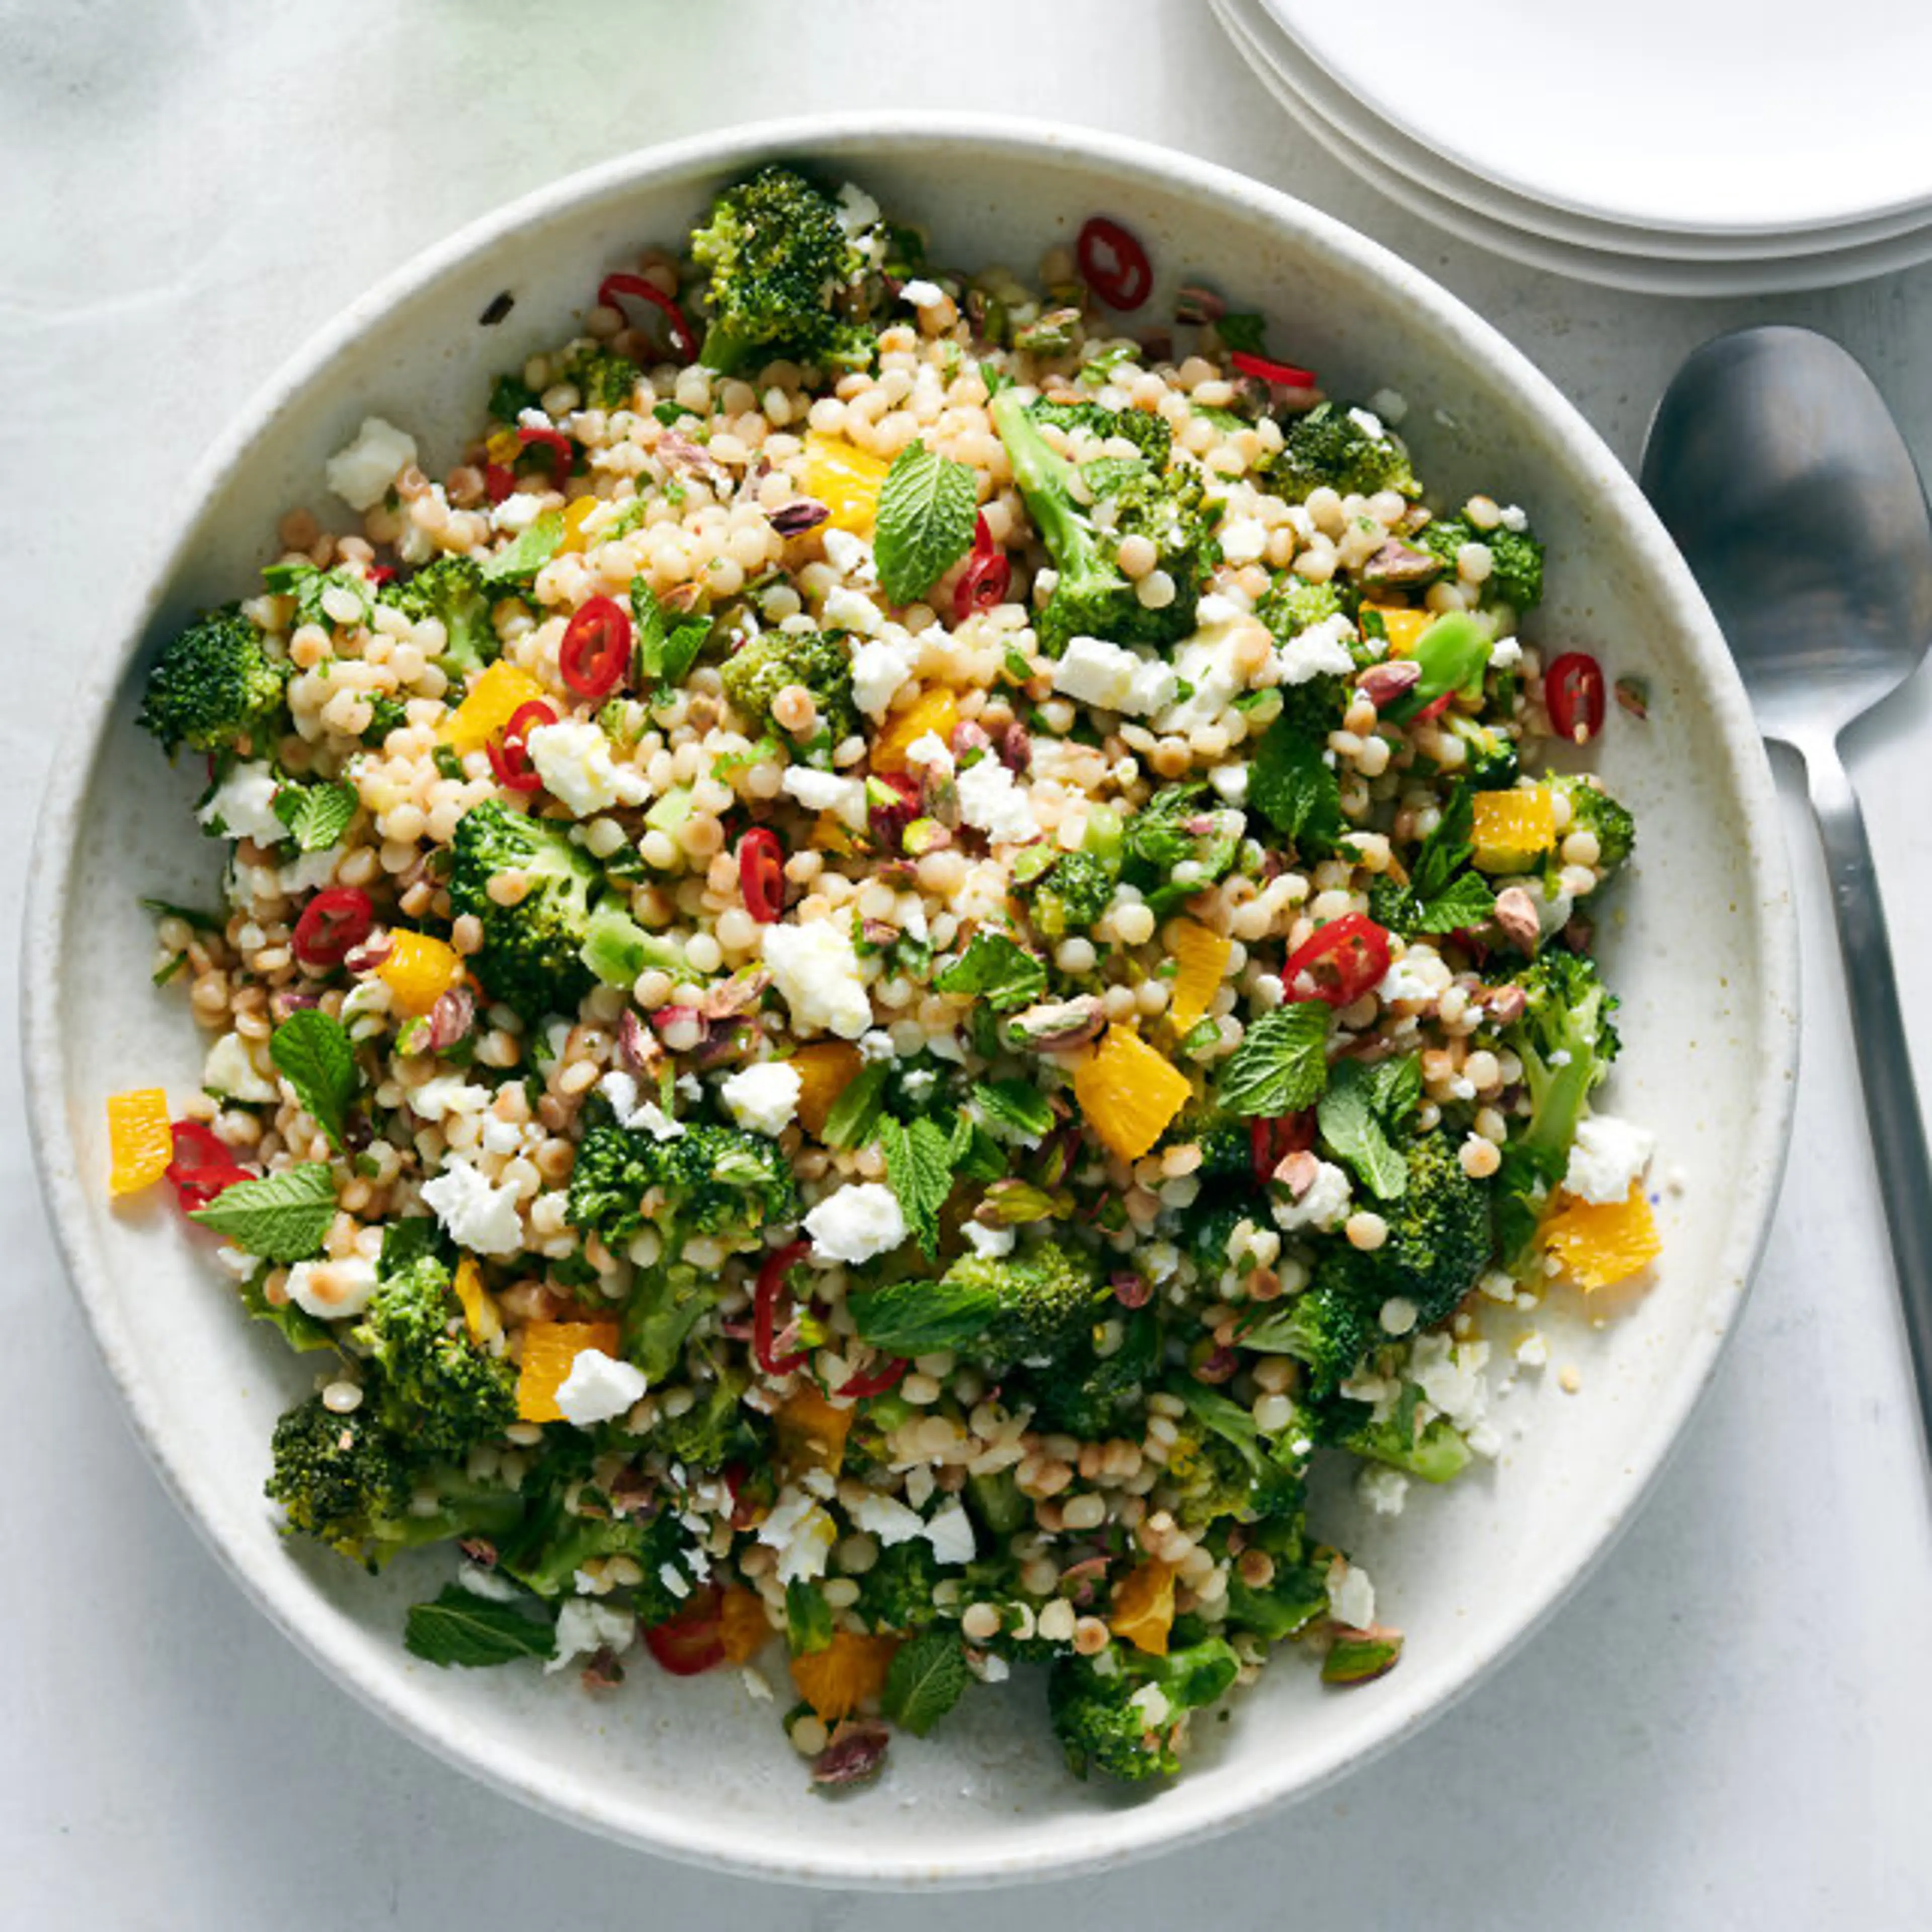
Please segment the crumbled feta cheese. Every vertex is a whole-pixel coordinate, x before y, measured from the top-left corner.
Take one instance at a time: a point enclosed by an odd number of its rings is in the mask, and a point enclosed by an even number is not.
[[[1238,660],[1258,641],[1267,646],[1265,628],[1257,619],[1222,597],[1202,599],[1196,634],[1180,644],[1174,658],[1174,670],[1178,682],[1191,687],[1190,695],[1166,706],[1155,722],[1156,729],[1166,733],[1185,733],[1218,722],[1245,687],[1248,680]]]
[[[342,848],[338,844],[320,850],[303,853],[292,862],[278,869],[278,887],[285,896],[298,896],[331,885],[337,865],[344,856]]]
[[[196,813],[201,825],[235,839],[248,838],[266,846],[289,837],[289,827],[274,813],[273,801],[279,782],[266,763],[252,762],[238,764]]]
[[[1456,1342],[1438,1332],[1418,1336],[1412,1347],[1408,1373],[1429,1403],[1460,1430],[1473,1427],[1487,1412],[1487,1394],[1483,1372],[1490,1357],[1490,1344],[1483,1341]]]
[[[514,491],[494,507],[490,514],[492,525],[498,532],[513,535],[519,534],[529,527],[542,512],[542,499],[533,492]]]
[[[848,182],[841,187],[837,198],[838,224],[848,236],[856,236],[879,223],[882,214],[878,203],[858,184]]]
[[[1387,434],[1384,424],[1372,410],[1356,406],[1348,411],[1348,418],[1364,435],[1372,439],[1381,440]]]
[[[592,1655],[602,1648],[620,1653],[633,1642],[638,1624],[634,1612],[589,1598],[574,1598],[567,1600],[560,1609],[556,1622],[554,1654],[544,1664],[545,1674],[554,1674],[566,1668],[579,1656]]]
[[[823,622],[827,629],[848,632],[869,638],[883,628],[886,619],[870,596],[860,590],[841,585],[832,589],[825,598],[822,611]]]
[[[1078,635],[1070,640],[1053,671],[1054,690],[1098,709],[1138,716],[1160,710],[1172,702],[1177,689],[1176,671],[1159,661],[1106,640]]]
[[[802,1033],[830,1031],[845,1040],[856,1040],[872,1024],[871,1004],[852,938],[837,922],[828,918],[802,925],[779,923],[764,931],[763,958],[777,988],[788,1004],[795,1030]]]
[[[1032,838],[1039,829],[1026,795],[1019,789],[1012,771],[996,758],[986,754],[959,773],[957,782],[960,816],[962,822],[985,831],[994,841],[1015,843]]]
[[[460,1566],[455,1580],[458,1587],[485,1601],[502,1603],[520,1601],[525,1592],[508,1577],[481,1563],[466,1562]]]
[[[908,1231],[897,1198],[890,1187],[877,1182],[844,1185],[818,1203],[806,1215],[803,1223],[820,1260],[858,1264],[894,1249],[905,1240]]]
[[[1325,1231],[1334,1228],[1347,1215],[1352,1204],[1352,1190],[1346,1172],[1335,1164],[1317,1160],[1315,1178],[1298,1201],[1277,1197],[1272,1209],[1278,1226],[1288,1232],[1311,1227]]]
[[[822,544],[828,562],[842,575],[855,579],[871,574],[874,565],[872,545],[854,533],[830,526],[823,530]]]
[[[604,1074],[598,1084],[599,1090],[610,1105],[617,1124],[627,1129],[648,1130],[656,1139],[664,1141],[677,1138],[686,1132],[682,1125],[665,1114],[656,1101],[640,1099],[638,1082],[630,1073],[615,1070]]]
[[[565,1419],[577,1426],[587,1428],[626,1413],[646,1391],[646,1378],[636,1366],[593,1348],[580,1350],[572,1359],[570,1370],[556,1391],[556,1402]]]
[[[995,1259],[1010,1253],[1016,1246],[1016,1230],[1008,1226],[994,1227],[970,1220],[962,1223],[962,1232],[976,1256]]]
[[[783,790],[809,812],[832,813],[851,830],[862,830],[867,824],[868,809],[864,781],[794,764],[785,769],[782,782]]]
[[[924,1526],[924,1533],[940,1563],[963,1564],[974,1561],[976,1546],[971,1522],[957,1497],[950,1499]]]
[[[1390,1467],[1370,1464],[1364,1466],[1356,1481],[1358,1494],[1374,1514],[1395,1516],[1403,1513],[1408,1486],[1408,1478],[1402,1472]]]
[[[977,1674],[980,1681],[987,1684],[997,1684],[1007,1681],[1010,1676],[1010,1666],[1004,1658],[992,1653],[986,1653],[982,1655],[977,1667]]]
[[[1339,1558],[1328,1573],[1327,1587],[1330,1614],[1337,1622],[1352,1628],[1368,1629],[1374,1623],[1375,1594],[1371,1578],[1359,1567]]]
[[[1524,1367],[1540,1369],[1547,1365],[1549,1356],[1546,1340],[1540,1332],[1532,1330],[1523,1336],[1516,1344],[1514,1352],[1515,1360]]]
[[[883,1029],[874,1029],[864,1034],[856,1042],[862,1060],[868,1064],[892,1060],[896,1056],[896,1051],[890,1033]]]
[[[952,776],[956,764],[946,744],[934,732],[928,731],[914,740],[907,748],[906,758],[909,767],[931,769],[940,777]]]
[[[1258,561],[1264,553],[1268,538],[1265,527],[1256,518],[1238,518],[1226,522],[1220,532],[1220,543],[1225,561],[1238,566]]]
[[[869,1492],[848,1512],[854,1528],[873,1534],[884,1546],[893,1546],[923,1534],[926,1526],[917,1512],[896,1498]]]
[[[422,1196],[458,1246],[486,1256],[508,1255],[518,1252],[524,1243],[517,1195],[512,1189],[496,1187],[473,1165],[452,1156],[437,1176],[424,1186]]]
[[[1436,982],[1425,966],[1436,963],[1438,957],[1430,949],[1412,945],[1400,958],[1392,962],[1375,988],[1378,998],[1386,1004],[1430,1001],[1436,996]]]
[[[635,766],[616,764],[610,740],[593,721],[566,720],[530,730],[524,741],[530,760],[546,790],[578,818],[590,817],[619,805],[638,806],[651,796],[650,782]]]
[[[1576,1130],[1564,1181],[1565,1190],[1580,1200],[1597,1204],[1622,1203],[1646,1170],[1655,1148],[1654,1136],[1646,1128],[1610,1114],[1586,1115]]]
[[[340,1258],[309,1261],[296,1264],[289,1271],[286,1286],[290,1299],[309,1315],[322,1320],[335,1320],[360,1314],[366,1308],[377,1283],[375,1262],[358,1253]]]
[[[1520,506],[1511,505],[1502,507],[1498,520],[1502,528],[1513,532],[1520,533],[1528,529],[1528,519],[1526,513]]]
[[[756,1062],[732,1074],[721,1084],[720,1097],[734,1121],[742,1128],[776,1138],[794,1117],[803,1082],[796,1066],[782,1060]]]
[[[1250,765],[1247,760],[1222,760],[1214,764],[1208,775],[1212,787],[1226,804],[1239,808],[1246,806],[1250,790]]]
[[[524,1137],[523,1127],[518,1124],[492,1114],[485,1118],[482,1128],[482,1142],[485,1151],[506,1156],[514,1155],[520,1150]]]
[[[681,1600],[689,1596],[692,1587],[690,1581],[675,1563],[668,1561],[659,1564],[657,1574],[659,1582],[674,1598]]]
[[[914,307],[922,309],[938,305],[946,298],[944,292],[936,284],[922,278],[916,278],[902,283],[899,290],[900,297]]]
[[[400,473],[417,460],[417,447],[412,436],[378,416],[364,417],[354,440],[326,461],[323,476],[328,488],[356,512],[368,512],[381,502]]]
[[[874,722],[883,721],[893,696],[910,677],[914,650],[910,638],[868,637],[854,650],[851,661],[852,693],[855,705]],[[828,598],[826,620],[831,622],[830,602]]]
[[[801,1490],[784,1491],[758,1530],[758,1540],[778,1552],[776,1572],[779,1582],[811,1581],[823,1575],[837,1534],[836,1522],[820,1503]]]
[[[1353,634],[1352,625],[1346,616],[1338,614],[1300,632],[1281,647],[1278,654],[1281,682],[1297,686],[1321,674],[1352,674],[1355,664],[1347,640]]]
[[[1514,669],[1521,664],[1523,652],[1520,641],[1514,635],[1498,638],[1492,645],[1490,660],[1490,668],[1499,670]]]
[[[208,1092],[244,1102],[266,1104],[279,1099],[279,1088],[256,1070],[245,1042],[232,1031],[220,1036],[208,1051],[204,1063],[202,1085]]]

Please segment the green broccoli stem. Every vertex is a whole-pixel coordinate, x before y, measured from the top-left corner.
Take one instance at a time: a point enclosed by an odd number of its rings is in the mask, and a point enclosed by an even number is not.
[[[1032,520],[1062,578],[1083,578],[1105,573],[1107,567],[1091,527],[1072,494],[1077,473],[1073,466],[1051,448],[1016,391],[1009,388],[994,398],[989,410]]]

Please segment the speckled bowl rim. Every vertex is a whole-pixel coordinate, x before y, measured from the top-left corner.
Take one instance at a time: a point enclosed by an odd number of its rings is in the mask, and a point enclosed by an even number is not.
[[[842,1886],[974,1886],[1066,1876],[1214,1837],[1322,1787],[1418,1731],[1522,1643],[1609,1550],[1651,1489],[1710,1380],[1767,1238],[1791,1126],[1797,1052],[1798,936],[1770,770],[1731,659],[1692,578],[1634,482],[1585,419],[1528,359],[1466,306],[1408,263],[1328,216],[1259,182],[1189,156],[1122,136],[995,116],[886,113],[797,118],[712,133],[622,158],[545,187],[473,223],[386,278],[311,338],[251,400],[201,463],[136,596],[107,633],[118,644],[76,670],[71,719],[40,808],[22,938],[22,1043],[38,1174],[66,1268],[139,1438],[169,1492],[250,1596],[302,1651],[373,1710],[459,1769],[553,1816],[652,1852],[732,1874]],[[198,1470],[170,1427],[169,1397],[133,1349],[115,1288],[87,1236],[90,1204],[69,1115],[57,983],[88,781],[112,721],[112,700],[225,475],[379,316],[497,244],[582,207],[718,172],[770,151],[836,152],[856,142],[1078,160],[1268,222],[1348,273],[1380,278],[1469,367],[1518,394],[1589,474],[1594,509],[1646,573],[1684,637],[1743,816],[1745,874],[1763,940],[1756,1101],[1740,1148],[1712,1319],[1686,1352],[1650,1453],[1600,1496],[1600,1527],[1482,1635],[1460,1683],[1405,1699],[1398,1672],[1348,1747],[1309,1775],[1255,1776],[1238,1804],[1190,1803],[1184,1780],[1158,1810],[1070,1816],[1064,1833],[1006,1856],[831,1855],[814,1861],[778,1855],[728,1818],[674,1835],[643,1803],[578,1778],[560,1790],[490,1748],[470,1722],[394,1672],[370,1666],[314,1612],[316,1599],[298,1568],[260,1561],[222,1539]]]

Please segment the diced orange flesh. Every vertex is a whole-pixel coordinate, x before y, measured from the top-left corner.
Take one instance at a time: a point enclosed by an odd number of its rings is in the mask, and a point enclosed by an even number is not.
[[[806,494],[826,504],[831,512],[830,526],[861,536],[869,535],[875,523],[880,494],[890,464],[842,438],[812,434],[806,436]]]
[[[856,1413],[854,1408],[836,1408],[810,1383],[804,1383],[784,1401],[773,1415],[779,1461],[789,1472],[813,1468],[823,1468],[836,1475],[842,1467],[846,1441]]]
[[[747,1664],[762,1649],[774,1633],[761,1598],[749,1590],[734,1585],[723,1592],[718,1611],[720,1638],[727,1661],[736,1664]]]
[[[1146,1653],[1166,1655],[1171,1629],[1175,1612],[1175,1568],[1154,1558],[1140,1564],[1115,1589],[1109,1627],[1112,1632]]]
[[[1571,1198],[1544,1225],[1544,1240],[1573,1280],[1587,1292],[1612,1286],[1637,1274],[1658,1256],[1663,1246],[1641,1181],[1634,1183],[1625,1201],[1597,1204]]]
[[[800,1078],[800,1091],[796,1108],[796,1117],[806,1132],[816,1139],[822,1136],[832,1106],[862,1069],[863,1061],[856,1047],[844,1041],[806,1046],[794,1054],[790,1063]]]
[[[473,1256],[465,1253],[460,1260],[454,1276],[453,1291],[462,1309],[466,1328],[472,1338],[480,1342],[488,1342],[502,1330],[502,1322],[496,1304],[484,1287],[480,1266]]]
[[[441,740],[461,755],[480,748],[500,735],[513,715],[526,703],[547,699],[546,692],[534,677],[501,658],[490,665],[471,683],[464,701],[444,722]]]
[[[389,987],[392,1007],[404,1016],[417,1016],[429,1013],[442,995],[461,982],[466,969],[462,956],[442,939],[412,931],[398,929],[390,932],[390,952],[376,969],[378,976]]]
[[[1425,610],[1376,607],[1388,639],[1388,655],[1397,658],[1411,656],[1419,638],[1434,622],[1436,614]]]
[[[165,1090],[156,1088],[127,1090],[110,1096],[106,1102],[111,1162],[110,1191],[117,1196],[140,1191],[161,1178],[172,1158],[172,1136]]]
[[[526,1422],[544,1423],[564,1419],[556,1397],[579,1354],[591,1348],[615,1358],[620,1350],[620,1328],[616,1322],[564,1322],[538,1320],[528,1323],[523,1330],[523,1352],[517,1394],[518,1418]]]
[[[907,753],[911,746],[928,733],[935,734],[943,742],[949,742],[959,717],[958,702],[952,690],[938,686],[923,692],[908,707],[890,716],[871,749],[871,769],[879,773],[901,773],[908,769]]]
[[[1102,1042],[1076,1065],[1073,1082],[1076,1098],[1090,1126],[1105,1145],[1125,1160],[1135,1161],[1150,1148],[1192,1095],[1188,1079],[1129,1028],[1117,1024],[1111,1026]]]
[[[1491,873],[1524,870],[1555,844],[1556,830],[1552,797],[1548,786],[1538,785],[1510,790],[1478,791],[1474,796],[1472,830],[1474,865]]]
[[[883,1688],[898,1641],[890,1637],[840,1630],[824,1649],[792,1658],[789,1668],[799,1693],[822,1721],[830,1724],[850,1715],[864,1700],[877,1696]]]
[[[500,465],[513,464],[519,454],[522,446],[520,439],[514,429],[506,428],[494,433],[485,442],[485,452],[490,461]]]
[[[582,551],[586,544],[584,526],[589,517],[602,506],[603,500],[594,495],[587,495],[572,500],[565,508],[563,516],[563,535],[560,546],[560,554]]]
[[[1176,920],[1171,932],[1172,955],[1179,968],[1172,983],[1168,1011],[1176,1030],[1184,1034],[1204,1017],[1218,992],[1232,950],[1230,940],[1190,920]]]

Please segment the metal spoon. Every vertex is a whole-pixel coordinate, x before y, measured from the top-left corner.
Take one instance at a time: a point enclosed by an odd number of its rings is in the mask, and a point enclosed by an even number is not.
[[[1880,895],[1859,804],[1838,746],[1845,728],[1892,694],[1917,669],[1932,638],[1932,522],[1919,474],[1888,408],[1861,366],[1832,340],[1804,329],[1774,326],[1746,329],[1706,343],[1682,368],[1659,404],[1643,459],[1641,484],[1688,560],[1727,638],[1764,734],[1802,754],[1827,863],[1868,1118],[1922,1414],[1932,1438],[1932,1178]]]

